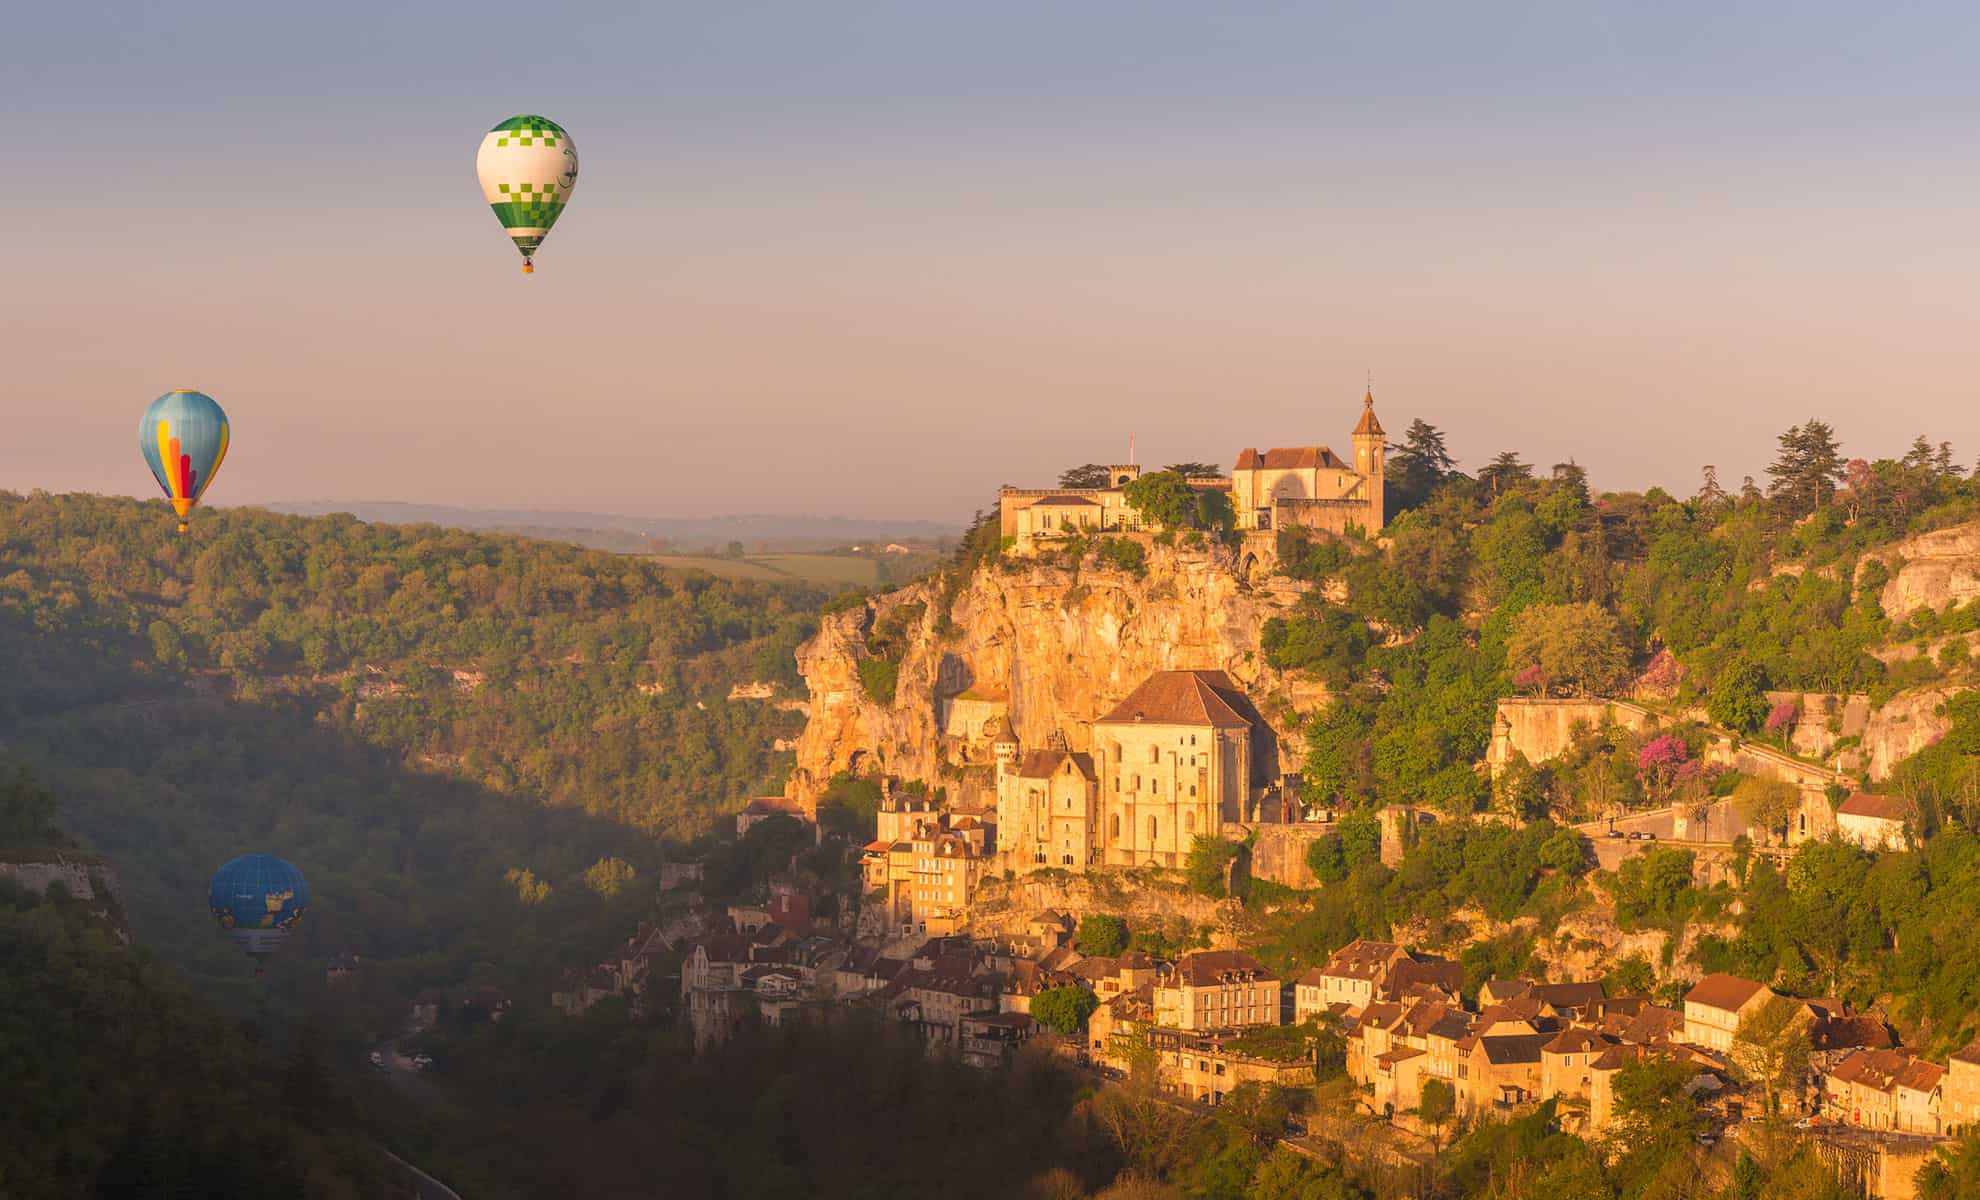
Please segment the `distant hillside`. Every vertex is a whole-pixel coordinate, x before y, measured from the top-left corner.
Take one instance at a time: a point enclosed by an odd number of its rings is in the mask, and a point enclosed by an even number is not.
[[[261,506],[278,513],[321,516],[344,511],[366,522],[430,523],[462,529],[506,532],[624,552],[672,552],[718,551],[732,542],[741,542],[749,552],[758,554],[890,542],[951,542],[961,531],[960,526],[925,520],[879,520],[829,516],[743,514],[706,517],[660,517],[540,510],[490,510],[387,501],[282,501]]]

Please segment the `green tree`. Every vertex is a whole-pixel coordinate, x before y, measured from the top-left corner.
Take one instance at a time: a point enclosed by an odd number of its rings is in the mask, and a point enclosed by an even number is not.
[[[1455,461],[1447,450],[1443,432],[1417,417],[1407,428],[1401,445],[1391,452],[1386,470],[1391,486],[1395,492],[1395,508],[1416,508],[1455,472]]]
[[[1707,705],[1707,713],[1713,721],[1742,733],[1756,733],[1764,722],[1770,707],[1765,695],[1768,683],[1766,672],[1752,660],[1742,657],[1729,664],[1714,681]]]
[[[1074,1035],[1084,1028],[1089,1017],[1098,1006],[1098,1001],[1094,994],[1077,985],[1065,985],[1042,990],[1033,997],[1030,1007],[1030,1014],[1035,1022],[1068,1036]]]
[[[1243,853],[1243,847],[1214,835],[1200,834],[1193,839],[1186,859],[1185,876],[1191,889],[1204,896],[1220,898],[1227,894],[1226,875],[1231,866]]]
[[[583,882],[593,893],[608,899],[616,896],[637,877],[634,867],[624,859],[613,856],[599,859],[583,873]]]
[[[1767,777],[1751,776],[1740,780],[1731,794],[1731,799],[1748,823],[1772,835],[1784,836],[1792,819],[1800,808],[1800,792],[1791,782]]]
[[[1144,474],[1126,486],[1124,496],[1127,504],[1138,512],[1145,521],[1171,530],[1200,527],[1196,492],[1182,476],[1171,472],[1163,471]]]
[[[1613,695],[1628,682],[1629,657],[1618,620],[1598,604],[1587,602],[1574,604],[1536,605],[1526,608],[1515,617],[1505,646],[1508,669],[1516,672],[1529,667],[1538,667],[1548,681],[1571,688],[1577,694]]]
[[[1105,489],[1111,486],[1112,480],[1109,468],[1104,464],[1089,463],[1065,469],[1060,475],[1057,486],[1061,488],[1080,490]]]
[[[1165,466],[1162,470],[1169,473],[1173,473],[1186,479],[1203,478],[1220,478],[1224,474],[1221,468],[1213,463],[1194,461],[1186,461]]]
[[[1423,1082],[1419,1099],[1418,1114],[1421,1120],[1435,1128],[1440,1128],[1455,1115],[1455,1094],[1450,1084],[1440,1079],[1430,1078]]]
[[[1125,920],[1118,916],[1095,913],[1081,918],[1074,941],[1081,954],[1091,957],[1115,957],[1128,947],[1129,929]]]
[[[1809,1017],[1801,1005],[1777,994],[1741,1019],[1728,1052],[1728,1059],[1743,1084],[1760,1089],[1766,1114],[1779,1113],[1781,1093],[1798,1087],[1807,1074],[1811,1049],[1808,1033]]]
[[[1811,418],[1802,425],[1791,427],[1779,436],[1779,454],[1767,472],[1772,482],[1770,493],[1796,516],[1805,515],[1828,503],[1843,475],[1843,462],[1833,430],[1827,423]]]

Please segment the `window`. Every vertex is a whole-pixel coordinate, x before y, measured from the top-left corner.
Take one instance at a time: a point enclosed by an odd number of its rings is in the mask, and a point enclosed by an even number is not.
[[[1160,753],[1158,747],[1151,745],[1149,749],[1149,762],[1152,764],[1158,764],[1160,760]]]
[[[1150,816],[1148,823],[1148,833],[1149,841],[1152,843],[1158,840],[1158,822],[1157,818]]]
[[[1110,834],[1111,840],[1118,841],[1121,835],[1121,820],[1119,814],[1115,814],[1111,816],[1110,825]]]
[[[1189,790],[1189,795],[1193,797],[1197,796],[1197,785],[1191,784]]]
[[[1185,815],[1185,833],[1194,834],[1196,825],[1195,812],[1187,812]]]

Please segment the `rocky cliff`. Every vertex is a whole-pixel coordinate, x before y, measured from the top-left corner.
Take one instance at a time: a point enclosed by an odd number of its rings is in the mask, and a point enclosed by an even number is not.
[[[108,863],[96,856],[68,851],[49,851],[42,854],[17,854],[0,861],[0,883],[44,898],[54,888],[64,889],[71,900],[86,905],[102,926],[124,943],[129,943],[130,937],[118,892],[115,873]]]
[[[1922,607],[1940,611],[1953,604],[1963,604],[1980,595],[1980,523],[1970,523],[1913,537],[1866,556],[1883,562],[1894,570],[1879,598],[1883,609],[1893,620],[1901,620]]]
[[[1279,731],[1281,764],[1293,770],[1303,753],[1289,709],[1306,710],[1326,700],[1325,690],[1271,669],[1258,649],[1261,629],[1268,618],[1292,610],[1304,586],[1266,577],[1247,583],[1229,554],[1215,548],[1193,551],[1147,543],[1144,569],[1009,558],[986,565],[949,593],[939,579],[918,583],[828,618],[796,655],[810,695],[790,793],[811,800],[835,772],[885,772],[949,788],[951,799],[965,805],[986,802],[992,768],[991,739],[1008,726],[1026,748],[1042,748],[1059,735],[1073,751],[1089,748],[1089,725],[1152,672],[1167,669],[1220,669],[1229,673]],[[902,620],[896,692],[890,702],[870,696],[860,674],[876,629]]]

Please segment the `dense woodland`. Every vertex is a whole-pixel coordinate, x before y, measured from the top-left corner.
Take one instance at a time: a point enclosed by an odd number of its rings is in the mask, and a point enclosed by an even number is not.
[[[790,761],[770,746],[802,720],[763,701],[728,701],[731,685],[758,679],[794,685],[793,647],[810,631],[821,594],[663,570],[612,555],[510,537],[233,510],[203,512],[186,538],[174,535],[162,505],[99,497],[0,494],[0,739],[0,753],[30,765],[58,799],[64,824],[116,863],[136,932],[170,958],[211,979],[242,979],[244,965],[212,930],[203,902],[205,881],[220,861],[251,850],[283,854],[306,872],[318,903],[272,971],[277,988],[303,988],[331,952],[355,951],[377,966],[368,975],[383,996],[429,983],[539,984],[553,961],[623,934],[645,909],[646,888],[600,885],[624,871],[586,872],[613,858],[648,878],[670,846],[708,835],[753,792],[779,786]]]
[[[57,887],[44,899],[0,881],[0,1072],[6,1079],[7,1104],[0,1106],[0,1195],[15,1197],[191,1196],[253,1200],[274,1196],[359,1200],[412,1194],[360,1127],[331,1078],[320,1037],[306,1031],[279,1057],[215,1015],[189,992],[179,974],[143,948],[124,945],[116,921]],[[0,846],[15,855],[67,846],[67,839],[47,823],[48,797],[16,774],[0,782]]]

